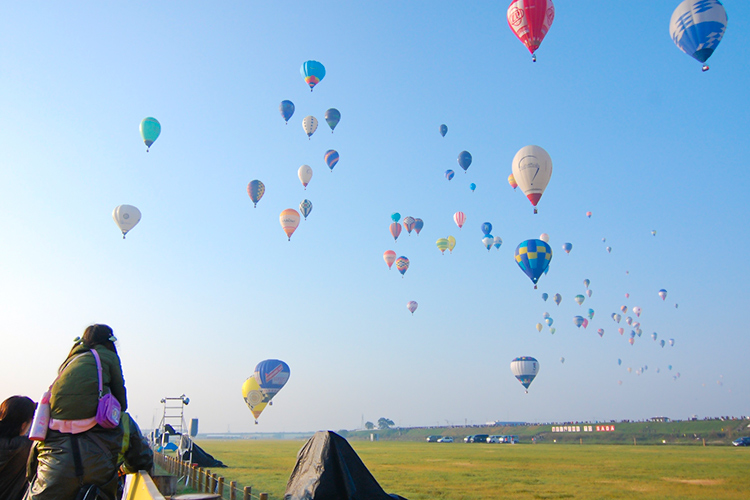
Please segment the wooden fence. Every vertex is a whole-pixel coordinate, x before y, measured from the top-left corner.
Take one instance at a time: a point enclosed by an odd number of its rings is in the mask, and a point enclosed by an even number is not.
[[[195,465],[158,452],[154,452],[154,462],[170,474],[177,477],[186,482],[187,486],[196,491],[217,494],[222,498],[227,498],[231,500],[249,500],[253,499],[262,500],[268,500],[268,493],[261,493],[256,496],[252,494],[252,489],[249,485],[239,490],[236,481],[225,482],[225,478]]]

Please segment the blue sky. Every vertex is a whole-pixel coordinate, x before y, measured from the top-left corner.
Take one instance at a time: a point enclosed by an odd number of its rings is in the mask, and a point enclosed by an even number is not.
[[[0,23],[0,234],[0,329],[5,353],[0,368],[0,395],[42,395],[75,338],[90,322],[108,323],[117,333],[132,415],[146,428],[161,416],[161,397],[189,395],[188,417],[200,418],[202,432],[350,429],[385,416],[404,426],[474,423],[496,420],[552,421],[748,414],[746,309],[747,173],[749,4],[727,0],[728,29],[706,72],[672,43],[667,28],[677,1],[660,2],[648,10],[633,2],[557,2],[555,21],[537,54],[537,64],[507,26],[504,3],[479,1],[468,7],[451,2],[228,2],[218,7],[199,2],[53,5],[31,2],[9,5]],[[529,143],[546,148],[555,168],[536,215],[527,199],[506,184],[514,154]],[[290,381],[254,426],[239,390],[259,360],[281,358],[291,366]],[[546,231],[555,256],[537,291],[512,260],[516,245]],[[642,335],[633,345],[610,315],[623,305],[642,307]],[[509,369],[510,360],[522,355],[537,357],[542,369],[527,395]],[[314,209],[288,242],[279,224],[278,214],[308,198]],[[123,242],[110,214],[120,203],[138,206],[144,217]],[[424,231],[394,241],[387,230],[392,212],[424,219]],[[323,62],[328,74],[311,94],[298,69],[308,58]],[[137,124],[148,115],[160,120],[163,134],[146,155]],[[411,259],[404,278],[382,261],[388,248]],[[488,253],[480,243],[485,220],[505,243]],[[251,179],[263,180],[267,192],[254,210],[245,190]],[[340,109],[342,120],[332,135],[322,117],[329,107]],[[434,241],[452,234],[458,241],[452,254],[441,255]],[[283,99],[294,101],[297,111],[286,126],[277,109]],[[318,117],[319,130],[308,140],[300,125],[306,114]],[[591,308],[596,314],[587,329],[576,329],[571,319]],[[342,159],[331,173],[322,159],[327,149],[337,149]],[[546,311],[554,318],[555,335],[534,329]],[[306,191],[295,172],[304,163],[315,171]],[[580,307],[573,300],[590,278],[592,296]],[[455,160],[463,149],[474,156],[466,174]],[[649,337],[652,331],[676,344],[662,348]],[[460,231],[451,217],[458,209],[468,216]],[[560,306],[540,298],[542,292],[564,296]],[[405,307],[410,299],[420,304],[413,317]],[[444,139],[437,131],[442,122],[450,128]],[[570,255],[560,249],[565,241],[574,244]],[[457,171],[451,182],[442,175],[449,168]],[[663,287],[670,293],[664,302],[656,294]]]

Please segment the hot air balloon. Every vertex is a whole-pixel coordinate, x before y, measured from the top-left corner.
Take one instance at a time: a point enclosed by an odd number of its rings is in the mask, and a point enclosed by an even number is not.
[[[674,339],[669,339],[669,342],[670,346],[674,346],[674,341],[675,343]]]
[[[494,247],[497,249],[499,249],[503,242],[500,236],[495,236],[493,242]]]
[[[309,139],[316,130],[318,125],[317,119],[313,116],[308,116],[304,118],[302,123],[303,129],[308,136]]]
[[[608,253],[611,253],[612,248],[609,246],[607,246],[606,249]]]
[[[560,359],[560,362],[564,364],[565,360],[564,356],[563,358],[562,356]]]
[[[488,251],[488,253],[491,249],[494,242],[494,237],[490,234],[488,234],[481,240],[483,245]]]
[[[703,64],[703,72],[710,68],[705,63],[720,43],[727,25],[727,16],[723,5],[717,0],[685,0],[677,6],[672,15],[670,23],[670,35],[679,49]]]
[[[476,188],[477,187],[475,183],[470,183],[470,187],[469,185],[471,191],[474,192]]]
[[[329,108],[325,113],[324,117],[327,123],[333,132],[340,120],[341,116],[340,112],[334,108]]]
[[[625,298],[629,298],[630,294],[629,293],[625,293]]]
[[[490,234],[492,230],[492,224],[488,222],[486,222],[482,224],[481,227],[482,232],[485,236]]]
[[[304,199],[300,204],[299,206],[300,212],[303,216],[305,221],[307,216],[311,213],[313,206],[311,201],[306,199]]]
[[[545,318],[545,319],[550,317],[550,314],[548,312],[544,312],[543,314],[543,318]]]
[[[637,306],[632,308],[633,313],[635,313],[637,317],[640,317],[641,311],[641,307],[640,307]]]
[[[655,332],[654,331],[651,335],[652,339],[655,341],[657,340],[658,334]]]
[[[389,250],[388,250],[384,252],[383,257],[389,269],[390,270],[392,266],[396,259],[396,255],[395,251]]]
[[[547,269],[550,263],[552,256],[552,251],[548,244],[540,240],[533,239],[525,241],[518,245],[515,251],[515,258],[516,262],[522,270],[531,280],[534,284],[534,289],[538,288],[536,284],[539,278]]]
[[[558,293],[556,293],[553,299],[556,304],[558,307],[561,302],[562,298],[560,294]]]
[[[466,151],[462,151],[458,156],[458,163],[465,172],[466,172],[472,162],[472,157],[470,153]]]
[[[399,222],[401,218],[401,214],[397,212],[395,212],[391,214],[391,217],[392,221],[397,223]]]
[[[586,215],[589,219],[590,217],[591,219],[592,213],[591,211],[587,211],[586,214]]]
[[[663,348],[666,344],[665,340],[662,339],[660,342],[660,346]]]
[[[621,323],[620,322],[622,318],[620,314],[616,314],[616,312],[613,317],[613,318],[617,323]]]
[[[623,305],[623,307],[622,305],[620,309],[624,315],[625,314],[626,314],[628,310],[627,306]]]
[[[634,337],[633,339],[632,337],[628,339],[628,342],[631,344],[629,345],[634,345]]]
[[[256,425],[258,423],[257,419],[265,408],[268,403],[264,401],[264,397],[259,385],[254,376],[250,376],[242,385],[242,394],[246,404],[254,416]]]
[[[602,336],[603,338],[604,332],[605,331],[601,328],[600,327],[597,331],[597,332],[601,338]]]
[[[541,332],[541,331],[543,327],[544,326],[540,323],[537,323],[536,326],[537,331],[540,332]]]
[[[556,328],[552,327],[550,329],[550,333],[553,334],[556,332]]]
[[[667,295],[667,291],[664,289],[660,289],[658,293],[659,297],[663,298],[661,299],[664,300],[665,300]]]
[[[141,220],[141,213],[138,208],[130,205],[118,205],[113,211],[112,215],[114,220],[121,231],[124,239],[126,234]]]
[[[548,318],[545,318],[545,323],[549,326],[550,326],[554,323],[554,319],[550,317],[546,317]]]
[[[454,171],[449,169],[450,170],[446,170],[445,175],[446,178],[450,181],[454,176]]]
[[[652,236],[656,236],[656,230],[652,230],[651,232]]]
[[[508,23],[511,29],[532,54],[532,61],[536,61],[535,53],[548,31],[554,19],[555,12],[552,0],[513,0],[510,5],[507,12],[507,17]]]
[[[533,145],[522,147],[517,153],[513,159],[512,170],[514,178],[534,207],[534,213],[537,213],[537,205],[541,197],[549,182],[552,172],[552,162],[550,156],[543,148]]]
[[[298,170],[298,176],[305,189],[309,183],[313,175],[313,172],[310,166],[306,165],[302,165]]]
[[[325,77],[326,73],[324,65],[317,61],[309,60],[302,64],[300,71],[301,74],[305,80],[305,82],[309,85],[312,92],[314,86],[320,82]]]
[[[592,291],[593,290],[589,289],[588,290],[587,289],[585,293],[586,295],[586,296],[590,298],[592,295]]]
[[[392,222],[389,227],[390,232],[394,239],[394,241],[396,241],[400,234],[402,230],[401,225],[397,222]]]
[[[521,357],[518,357],[512,360],[511,365],[511,370],[514,375],[525,388],[527,393],[530,385],[538,373],[539,371],[539,363],[535,358],[528,356]]]
[[[441,238],[436,241],[437,248],[444,254],[444,252],[448,247],[448,239],[446,238]]]
[[[544,301],[547,301],[548,297],[549,297],[547,293],[545,292],[544,294],[543,292],[541,296]]]
[[[409,259],[403,256],[400,256],[396,261],[396,265],[397,269],[402,275],[403,276],[408,269],[410,264]]]
[[[515,190],[518,186],[518,185],[513,174],[511,173],[508,177],[508,182],[513,189]]]
[[[271,401],[275,396],[284,386],[288,381],[290,374],[289,366],[285,362],[275,359],[267,359],[257,364],[253,375],[259,386],[265,402],[271,405]]]
[[[280,104],[279,109],[280,112],[285,121],[285,124],[288,124],[288,120],[293,116],[295,109],[295,105],[291,101],[287,100],[283,100]]]
[[[581,316],[574,316],[573,321],[574,324],[579,328],[582,326],[585,320],[586,319]]]
[[[300,215],[296,210],[292,209],[286,209],[281,212],[280,217],[280,223],[290,242],[291,236],[295,231],[299,224],[300,220]]]
[[[416,221],[413,217],[409,216],[408,216],[404,218],[403,223],[405,229],[406,229],[408,234],[410,235],[410,234],[414,228]]]
[[[459,211],[454,214],[454,220],[460,230],[465,223],[466,217],[464,213]]]
[[[538,238],[546,243],[549,243],[549,235],[546,233],[542,233]]]
[[[447,238],[448,242],[448,248],[450,252],[451,253],[453,252],[451,251],[455,248],[456,244],[456,238],[452,236],[448,236]]]
[[[579,294],[574,297],[574,299],[579,306],[584,302],[585,298],[585,296]]]
[[[339,155],[337,151],[333,150],[327,150],[324,156],[324,158],[330,170],[332,171],[339,161]]]
[[[584,328],[588,328],[587,327],[589,323],[588,319],[584,318],[583,321],[582,325]]]
[[[594,315],[595,315],[595,311],[593,309],[589,308],[588,313],[588,317],[589,319],[593,319]]]
[[[248,194],[254,204],[254,208],[257,207],[257,202],[261,199],[264,194],[265,190],[265,186],[261,181],[257,180],[253,180],[248,184],[247,189]]]
[[[569,254],[572,249],[572,244],[570,243],[564,243],[562,246],[562,248],[565,252]]]
[[[424,226],[424,222],[420,218],[416,218],[415,221],[415,230],[418,236]]]
[[[418,303],[415,301],[409,301],[407,304],[407,309],[413,314],[416,310],[418,306]]]
[[[158,120],[152,117],[147,117],[142,120],[140,124],[140,133],[144,142],[147,147],[147,152],[149,152],[151,146],[159,136],[161,131],[161,126]]]
[[[622,362],[620,358],[618,358],[618,366],[621,365]]]
[[[583,281],[583,285],[584,284],[586,288],[588,288],[590,284],[590,280],[588,279],[584,279]]]
[[[446,133],[447,135],[448,128],[445,124],[441,124],[439,128],[439,131],[442,137],[445,137]]]

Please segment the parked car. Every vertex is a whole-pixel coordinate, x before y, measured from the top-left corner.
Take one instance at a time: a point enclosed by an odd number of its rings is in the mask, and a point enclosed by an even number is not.
[[[439,442],[439,441],[442,437],[443,436],[432,435],[430,437],[429,435],[426,439],[427,442]]]
[[[449,436],[445,436],[438,439],[437,442],[442,443],[453,443],[454,441],[453,437]]]
[[[496,435],[492,435],[487,438],[487,443],[500,443],[504,442],[503,439],[506,436]]]
[[[486,443],[489,436],[485,434],[477,434],[479,435],[475,435],[467,436],[464,440],[465,442],[470,443]]]
[[[741,437],[731,442],[735,446],[750,446],[750,436],[745,436],[747,437]]]

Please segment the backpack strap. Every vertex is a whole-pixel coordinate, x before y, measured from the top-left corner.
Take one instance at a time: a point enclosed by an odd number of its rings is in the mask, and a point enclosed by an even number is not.
[[[96,360],[98,376],[99,388],[99,399],[101,399],[103,394],[102,368],[100,359],[98,354],[95,348],[92,348],[90,352],[91,352],[95,359]]]

